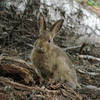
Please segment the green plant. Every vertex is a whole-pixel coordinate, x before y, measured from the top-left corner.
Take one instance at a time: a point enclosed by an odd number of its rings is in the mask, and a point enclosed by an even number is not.
[[[97,1],[97,2],[93,0],[88,0],[86,4],[89,6],[95,6],[100,7],[100,2]],[[83,2],[83,0],[75,0],[79,3]]]
[[[88,0],[87,5],[92,6],[96,6],[96,2],[93,0]]]

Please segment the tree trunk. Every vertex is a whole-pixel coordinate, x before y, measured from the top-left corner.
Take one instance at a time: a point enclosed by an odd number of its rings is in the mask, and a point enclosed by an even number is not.
[[[52,22],[57,20],[61,18],[65,19],[64,20],[64,24],[63,25],[64,31],[67,37],[67,35],[69,35],[76,36],[75,40],[73,40],[79,43],[84,43],[84,42],[92,44],[100,44],[100,26],[99,28],[100,23],[100,19],[99,15],[96,15],[95,12],[94,12],[89,8],[85,8],[81,5],[79,4],[74,0],[61,0],[63,1],[55,0],[37,0],[39,1],[32,0],[34,1],[30,0],[21,0],[15,1],[7,0],[10,1],[6,3],[9,5],[13,5],[17,6],[18,10],[22,11],[22,13],[25,9],[26,4],[29,2],[32,4],[33,4],[34,9],[33,14],[34,12],[36,17],[37,16],[37,12],[41,11],[42,12],[44,13],[47,18],[48,20],[49,18],[49,23],[53,23]],[[20,2],[21,2],[19,6],[18,3]],[[41,7],[40,8],[40,9],[37,8]]]
[[[88,9],[87,9],[83,7],[74,0],[61,0],[63,1],[55,0],[41,0],[41,1],[40,5],[41,3],[40,9],[42,12],[46,12],[47,11],[47,16],[49,19],[51,23],[51,20],[57,20],[61,18],[65,19],[64,20],[64,30],[66,34],[69,34],[76,35],[76,36],[77,39],[74,39],[78,41],[76,42],[80,42],[82,43],[84,42],[92,44],[96,44],[96,43],[100,44],[100,26],[99,28],[100,22],[100,17],[93,12],[92,10]],[[45,10],[46,8],[46,11]]]

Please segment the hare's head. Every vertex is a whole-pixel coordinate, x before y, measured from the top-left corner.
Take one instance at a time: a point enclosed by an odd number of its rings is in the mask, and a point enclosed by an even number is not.
[[[39,33],[40,31],[39,39],[37,39],[34,45],[35,46],[35,50],[36,48],[38,52],[43,53],[47,52],[48,50],[48,48],[49,50],[51,46],[50,46],[53,42],[53,38],[54,38],[57,32],[59,32],[59,31],[61,28],[64,20],[63,19],[59,20],[53,25],[49,31],[46,30],[46,24],[44,16],[40,13],[39,18]]]

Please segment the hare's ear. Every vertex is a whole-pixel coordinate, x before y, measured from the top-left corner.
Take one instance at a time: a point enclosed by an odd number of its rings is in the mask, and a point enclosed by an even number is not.
[[[42,13],[40,13],[38,19],[39,24],[38,22],[39,26],[39,30],[40,34],[44,32],[46,29],[46,24],[45,19]]]
[[[50,30],[51,38],[53,39],[55,37],[56,33],[60,31],[61,28],[64,21],[62,18],[61,20],[59,20],[52,26]]]

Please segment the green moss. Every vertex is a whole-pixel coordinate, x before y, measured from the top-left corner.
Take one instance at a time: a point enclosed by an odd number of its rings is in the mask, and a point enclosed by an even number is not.
[[[100,7],[100,2],[97,1],[96,3],[94,0],[88,0],[87,5],[88,6],[95,6]],[[84,0],[75,0],[79,3],[80,3]]]
[[[87,5],[92,6],[94,6],[95,5],[95,1],[91,0],[88,0]]]

